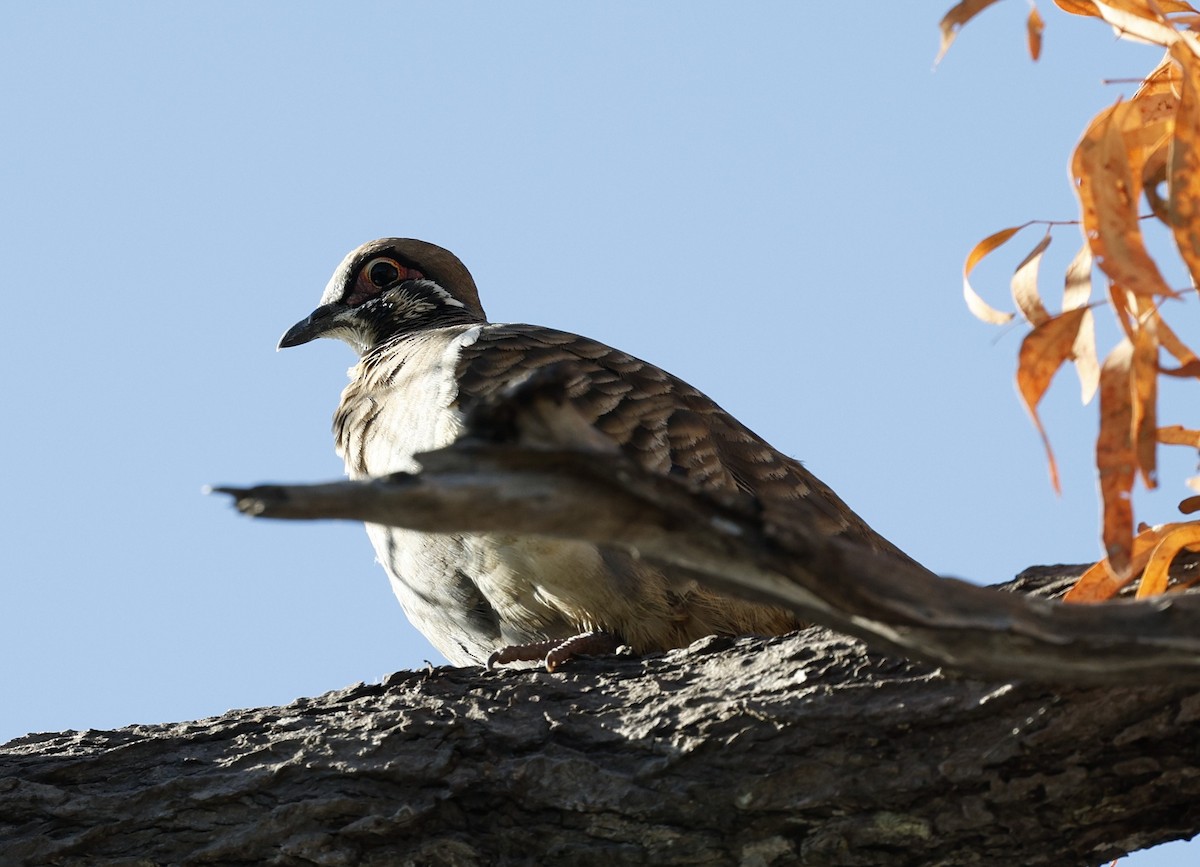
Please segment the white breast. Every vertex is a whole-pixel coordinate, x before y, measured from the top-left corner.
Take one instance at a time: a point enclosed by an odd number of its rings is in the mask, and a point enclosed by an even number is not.
[[[607,562],[595,547],[579,542],[487,534],[431,534],[371,524],[366,528],[396,595],[412,623],[456,665],[484,662],[490,652],[505,644],[569,636],[586,629],[621,627],[626,634],[641,614],[663,608],[663,617],[671,616],[665,599],[645,597],[655,586],[644,581],[638,565]],[[396,344],[388,353],[354,367],[335,419],[336,446],[352,479],[418,470],[412,455],[449,445],[462,431],[463,419],[456,405],[456,372],[462,349],[478,340],[482,326],[459,326],[423,332]],[[596,623],[588,612],[607,611],[616,615],[612,624]]]
[[[356,478],[417,470],[413,454],[442,447],[453,441],[462,430],[462,415],[452,405],[457,395],[455,372],[462,349],[476,341],[481,326],[458,326],[420,333],[396,345],[385,357],[361,363],[350,371],[351,382],[344,391],[335,422],[337,453],[344,459],[349,477]]]

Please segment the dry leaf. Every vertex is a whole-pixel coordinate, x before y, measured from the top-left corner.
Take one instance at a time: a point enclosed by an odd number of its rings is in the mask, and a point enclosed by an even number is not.
[[[1098,390],[1100,371],[1096,343],[1094,316],[1090,308],[1084,308],[1084,312],[1075,341],[1072,347],[1072,357],[1081,388],[1081,402],[1086,405],[1090,402]]]
[[[1100,431],[1096,446],[1096,461],[1103,504],[1103,540],[1107,558],[1115,575],[1122,579],[1129,578],[1133,527],[1131,492],[1134,481],[1136,460],[1132,435],[1131,374],[1134,350],[1131,342],[1125,338],[1112,350],[1102,367],[1100,379]]]
[[[1131,100],[1136,107],[1139,115],[1141,128],[1160,121],[1173,122],[1176,113],[1181,77],[1180,69],[1168,51],[1139,86]]]
[[[1187,11],[1192,8],[1186,4],[1173,3],[1169,0],[1157,4],[1143,0],[1110,0],[1106,2],[1095,0],[1094,4],[1101,18],[1112,26],[1118,37],[1136,42],[1169,46],[1180,39],[1179,31],[1159,12]]]
[[[963,292],[965,301],[971,313],[983,321],[992,324],[1004,324],[1012,320],[1015,314],[997,310],[985,302],[972,287],[968,276],[982,259],[1009,240],[1018,232],[1031,224],[1027,223],[1020,226],[1007,228],[992,234],[981,241],[971,250],[964,264],[963,273]]]
[[[1200,496],[1192,496],[1181,501],[1178,507],[1180,512],[1187,514],[1191,514],[1200,511]],[[1188,482],[1200,483],[1200,478],[1194,478]],[[1189,485],[1194,488],[1196,485]]]
[[[1122,578],[1115,575],[1107,560],[1102,560],[1090,567],[1063,597],[1063,602],[1076,603],[1100,602],[1112,598],[1138,574],[1142,571],[1159,541],[1175,528],[1185,526],[1185,523],[1171,523],[1156,527],[1148,528],[1138,533],[1132,544],[1132,557],[1127,577]]]
[[[1037,8],[1031,4],[1031,8],[1027,20],[1027,38],[1028,48],[1031,58],[1035,62],[1039,60],[1042,46],[1042,40],[1044,28],[1044,22]]]
[[[1061,9],[1069,13],[1083,16],[1100,17],[1099,11],[1091,0],[1054,0],[1055,4]]]
[[[1099,18],[1103,17],[1098,5],[1090,0],[1055,0],[1055,4],[1061,9],[1072,14]],[[1170,13],[1196,11],[1189,4],[1180,0],[1161,0],[1156,6],[1165,13]],[[1146,12],[1152,11],[1146,3],[1138,3],[1135,7]],[[1110,3],[1112,7],[1119,3]]]
[[[1062,304],[1063,311],[1085,306],[1089,301],[1092,290],[1092,279],[1093,259],[1089,243],[1085,242],[1067,267],[1066,273]]]
[[[1018,389],[1043,442],[1047,457],[1052,484],[1056,492],[1061,493],[1058,471],[1049,440],[1037,411],[1038,406],[1058,369],[1071,357],[1081,322],[1088,308],[1077,308],[1052,318],[1037,326],[1025,337],[1020,350],[1017,377]]]
[[[1195,284],[1200,286],[1200,60],[1181,43],[1171,48],[1171,55],[1180,63],[1182,72],[1181,94],[1178,105],[1169,155],[1168,182],[1169,189],[1168,224],[1172,230],[1176,244]]]
[[[1159,366],[1159,373],[1180,377],[1189,377],[1200,376],[1200,359],[1184,344],[1161,316],[1158,310],[1154,310],[1155,326],[1161,346],[1182,365],[1176,369],[1165,369]]]
[[[962,0],[946,13],[939,25],[941,36],[941,42],[938,54],[935,60],[935,65],[940,62],[945,55],[961,27],[997,0]]]
[[[1122,579],[1112,573],[1107,560],[1101,560],[1087,569],[1063,597],[1064,602],[1073,604],[1102,602],[1115,597],[1128,582],[1128,579]]]
[[[1132,166],[1123,131],[1126,127],[1136,130],[1146,129],[1138,124],[1137,109],[1129,103],[1121,103],[1103,111],[1092,121],[1076,149],[1072,161],[1072,170],[1081,207],[1084,232],[1099,266],[1121,288],[1136,295],[1176,297],[1176,293],[1167,286],[1143,243],[1137,210],[1141,189],[1141,149],[1136,149],[1137,166]]]
[[[1159,541],[1146,565],[1136,594],[1137,599],[1163,593],[1167,590],[1169,579],[1169,568],[1176,556],[1184,549],[1200,543],[1200,524],[1190,523],[1175,528]]]
[[[1027,321],[1036,326],[1048,321],[1051,317],[1041,301],[1037,286],[1038,270],[1041,258],[1051,241],[1051,236],[1048,230],[1043,238],[1018,266],[1011,281],[1011,291],[1017,307]]]
[[[1200,449],[1200,430],[1187,429],[1180,425],[1172,425],[1159,428],[1157,434],[1158,441],[1164,444],[1189,446]]]
[[[1099,381],[1099,365],[1096,347],[1094,317],[1089,310],[1081,322],[1072,355],[1081,387],[1081,400],[1084,405],[1090,402],[1096,391]],[[1092,288],[1092,273],[1093,259],[1089,244],[1085,241],[1067,268],[1065,277],[1062,306],[1064,312],[1086,306],[1090,299]]]
[[[1200,378],[1200,361],[1191,361],[1177,368],[1160,368],[1160,373],[1174,377],[1181,378]]]
[[[1157,393],[1159,344],[1155,325],[1157,321],[1155,315],[1146,315],[1135,333],[1132,362],[1130,371],[1132,390],[1132,425],[1137,465],[1145,485],[1149,489],[1157,488],[1156,465],[1156,452],[1158,432],[1157,421]]]

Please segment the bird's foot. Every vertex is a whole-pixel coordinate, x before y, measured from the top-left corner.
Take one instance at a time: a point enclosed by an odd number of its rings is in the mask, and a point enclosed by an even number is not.
[[[487,660],[487,668],[492,669],[494,665],[522,661],[543,661],[547,671],[552,672],[562,664],[577,656],[584,655],[602,655],[614,653],[623,643],[619,638],[611,633],[598,631],[582,633],[567,639],[559,639],[523,644],[505,646],[492,653]]]

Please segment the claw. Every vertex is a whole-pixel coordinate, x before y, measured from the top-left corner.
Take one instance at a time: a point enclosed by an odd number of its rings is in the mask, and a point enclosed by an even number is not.
[[[614,653],[622,644],[621,640],[611,633],[594,631],[582,633],[566,639],[556,639],[525,644],[508,645],[495,651],[489,656],[486,665],[490,671],[495,665],[521,661],[542,661],[547,671],[552,672],[574,657],[584,655],[604,655]]]

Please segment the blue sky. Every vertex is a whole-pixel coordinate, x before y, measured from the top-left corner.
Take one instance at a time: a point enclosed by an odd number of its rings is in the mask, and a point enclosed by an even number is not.
[[[1075,216],[1066,170],[1070,149],[1091,115],[1125,91],[1101,80],[1140,77],[1158,53],[1116,42],[1102,25],[1043,8],[1049,29],[1041,64],[1024,56],[1024,2],[1003,2],[970,24],[936,72],[937,24],[950,0],[897,4],[689,3],[9,4],[0,23],[0,105],[5,125],[0,257],[8,284],[10,325],[4,342],[4,558],[0,741],[31,731],[182,720],[319,693],[441,658],[405,621],[360,527],[252,523],[200,489],[205,484],[338,478],[328,426],[352,353],[329,340],[276,355],[278,335],[313,308],[331,271],[350,248],[384,234],[421,237],[454,249],[472,269],[492,320],[529,321],[585,333],[653,361],[700,387],[779,448],[801,458],[880,530],[936,571],[993,583],[1033,563],[1081,562],[1098,556],[1098,510],[1091,464],[1096,408],[1082,408],[1069,373],[1050,391],[1044,417],[1060,458],[1065,495],[1052,494],[1039,442],[1011,383],[1021,331],[976,323],[961,304],[961,262],[974,242],[1005,225]],[[1141,520],[1169,521],[1195,458],[1166,453],[1161,494],[1139,498]],[[1038,238],[1032,229],[977,270],[976,285],[1000,306],[1011,270]],[[1061,229],[1043,267],[1051,299],[1079,236]],[[1121,863],[1184,864],[1174,845]]]

